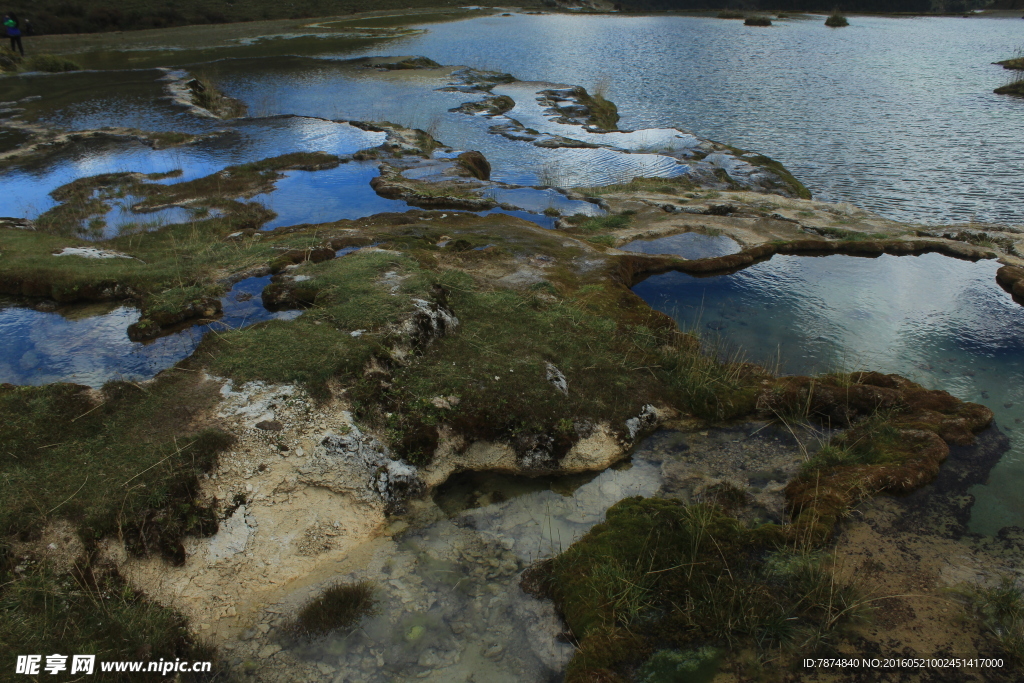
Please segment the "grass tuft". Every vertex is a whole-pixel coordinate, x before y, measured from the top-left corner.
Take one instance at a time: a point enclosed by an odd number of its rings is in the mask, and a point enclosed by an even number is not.
[[[13,666],[16,655],[28,653],[95,653],[100,660],[173,660],[177,658],[201,661],[216,660],[215,652],[199,643],[190,635],[185,617],[148,599],[133,589],[119,574],[108,567],[93,566],[82,558],[69,573],[59,572],[44,563],[34,564],[18,573],[0,568],[0,660]],[[109,673],[100,675],[100,681],[138,681],[138,675]],[[182,681],[213,680],[218,679],[216,665],[214,671],[196,676],[186,675]]]
[[[239,100],[229,97],[222,93],[208,77],[198,76],[187,84],[192,93],[192,100],[194,104],[207,110],[220,118],[226,119],[244,117],[247,113],[247,105]]]
[[[864,603],[855,587],[837,580],[830,557],[787,542],[786,530],[773,524],[747,529],[716,506],[640,497],[623,500],[608,510],[605,520],[550,563],[550,578],[553,595],[580,646],[567,671],[567,683],[590,681],[598,670],[621,675],[638,667],[649,681],[679,680],[657,676],[671,670],[714,669],[716,654],[708,645],[713,643],[736,651],[749,648],[764,652],[809,653],[836,639],[844,627],[862,613]]]
[[[848,18],[843,15],[840,12],[837,7],[825,21],[825,26],[836,28],[849,26]]]
[[[1014,666],[1024,666],[1024,595],[1012,577],[1004,577],[998,586],[990,588],[974,588],[966,590],[961,593],[967,600],[975,615],[998,642]]]
[[[364,581],[352,584],[335,584],[327,588],[324,592],[308,601],[299,612],[291,629],[303,636],[318,636],[337,629],[349,628],[357,623],[362,617],[374,614],[376,610],[376,601],[373,596],[374,588],[372,583]]]

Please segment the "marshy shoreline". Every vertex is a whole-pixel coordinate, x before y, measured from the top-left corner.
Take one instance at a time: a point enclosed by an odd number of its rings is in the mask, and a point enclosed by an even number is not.
[[[673,271],[704,277],[744,271],[777,255],[915,258],[919,254],[1000,263],[996,282],[1024,305],[1024,229],[997,224],[913,225],[846,205],[817,201],[784,166],[767,157],[699,138],[662,155],[688,165],[686,174],[571,189],[495,182],[484,153],[450,147],[431,132],[387,122],[304,118],[368,143],[349,152],[296,151],[230,165],[197,177],[125,171],[75,179],[53,190],[54,205],[33,219],[0,219],[0,290],[25,309],[49,316],[61,306],[100,301],[134,306],[139,318],[123,334],[149,343],[211,325],[188,356],[147,379],[0,387],[5,505],[2,512],[3,654],[97,648],[109,658],[216,658],[219,678],[274,681],[410,675],[438,681],[482,671],[514,677],[516,670],[577,681],[626,681],[690,670],[720,680],[800,680],[799,659],[812,654],[977,652],[1006,658],[1004,670],[960,672],[970,680],[1012,680],[1019,615],[990,608],[1003,579],[1019,571],[1020,528],[1006,527],[994,538],[969,531],[970,487],[984,481],[1009,444],[989,408],[872,368],[795,377],[735,357],[648,304],[631,289],[647,277]],[[495,135],[548,150],[607,148],[628,157],[629,131],[617,131],[615,104],[584,89],[518,82],[504,74],[403,56],[358,60],[351,67],[380,78],[442,78],[477,105],[514,85],[535,98],[552,134],[519,123],[513,97],[458,111],[490,121]],[[277,214],[256,200],[296,173],[319,174],[372,165],[372,193],[407,205],[359,217],[266,228]],[[59,157],[63,149],[99,138],[156,149],[214,144],[230,135],[125,129],[70,132],[19,119],[17,111],[3,123],[27,138],[4,153],[5,169]],[[339,585],[372,586],[378,613],[364,599],[341,631],[311,637],[295,627],[297,615],[325,589]],[[233,285],[267,277],[259,305],[293,316],[216,328]],[[190,73],[168,80],[178,108],[228,119],[244,114],[209,82],[190,87]],[[95,220],[128,195],[136,212],[187,209],[189,221],[107,234]],[[733,240],[735,253],[698,258],[630,251],[630,244],[683,236]],[[546,499],[524,481],[544,481],[571,510],[539,512]],[[514,193],[553,193],[549,212],[523,210]],[[445,492],[474,475],[466,502],[449,511]],[[560,540],[542,526],[558,523],[574,536]]]

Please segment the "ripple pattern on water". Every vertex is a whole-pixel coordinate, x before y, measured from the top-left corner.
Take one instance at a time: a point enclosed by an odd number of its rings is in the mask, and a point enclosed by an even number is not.
[[[1024,171],[1024,134],[1020,128],[1020,99],[994,95],[992,90],[1006,81],[1005,71],[989,63],[1011,56],[1021,43],[1020,20],[941,17],[902,18],[858,17],[843,31],[828,30],[820,21],[781,21],[768,31],[714,18],[651,16],[516,15],[512,17],[484,17],[456,23],[433,25],[422,35],[388,41],[385,48],[394,54],[422,54],[440,62],[508,72],[524,80],[607,86],[606,97],[617,103],[623,128],[683,128],[704,137],[762,152],[782,162],[821,199],[848,201],[899,220],[942,222],[976,219],[1019,223],[1023,221],[1024,187],[1017,181]]]

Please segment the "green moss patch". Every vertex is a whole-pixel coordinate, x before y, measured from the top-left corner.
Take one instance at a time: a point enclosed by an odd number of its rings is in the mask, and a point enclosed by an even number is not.
[[[757,398],[760,407],[791,418],[811,418],[832,427],[852,425],[850,429],[830,439],[787,486],[786,494],[795,522],[813,536],[829,537],[836,523],[859,501],[882,492],[907,493],[934,480],[949,451],[948,443],[966,445],[973,442],[974,434],[988,427],[992,419],[992,412],[983,406],[958,400],[945,392],[928,390],[899,376],[865,372],[814,378],[799,377],[778,379]]]
[[[616,301],[616,293],[598,285],[562,300],[550,301],[531,293],[481,289],[465,277],[453,273],[442,279],[450,306],[461,322],[458,332],[435,343],[415,363],[395,368],[389,378],[367,377],[353,392],[358,414],[391,434],[404,456],[418,463],[431,459],[430,439],[423,436],[444,422],[469,438],[501,440],[514,444],[524,455],[535,453],[542,459],[556,458],[565,453],[595,421],[608,420],[620,425],[654,397],[652,377],[635,370],[644,363],[640,352],[608,306]],[[569,391],[565,395],[547,380],[548,363],[558,368],[568,380]],[[435,397],[457,397],[437,404]]]
[[[50,54],[40,54],[31,56],[24,60],[22,67],[24,71],[38,71],[54,73],[77,71],[82,69],[77,63],[63,56]]]

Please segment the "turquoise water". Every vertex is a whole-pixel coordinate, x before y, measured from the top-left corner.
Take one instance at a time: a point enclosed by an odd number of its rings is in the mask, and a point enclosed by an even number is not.
[[[934,254],[918,256],[863,258],[835,255],[823,257],[776,256],[734,274],[700,278],[676,272],[649,277],[632,289],[653,307],[672,316],[683,329],[695,329],[744,353],[747,359],[779,366],[781,372],[799,374],[839,370],[872,370],[903,375],[927,387],[946,390],[958,398],[983,404],[994,410],[997,426],[1010,436],[1011,446],[984,486],[975,487],[971,526],[974,531],[991,534],[1008,525],[1024,526],[1024,499],[1020,494],[1020,482],[1024,480],[1024,309],[996,284],[994,276],[999,264],[994,261],[966,262]]]

